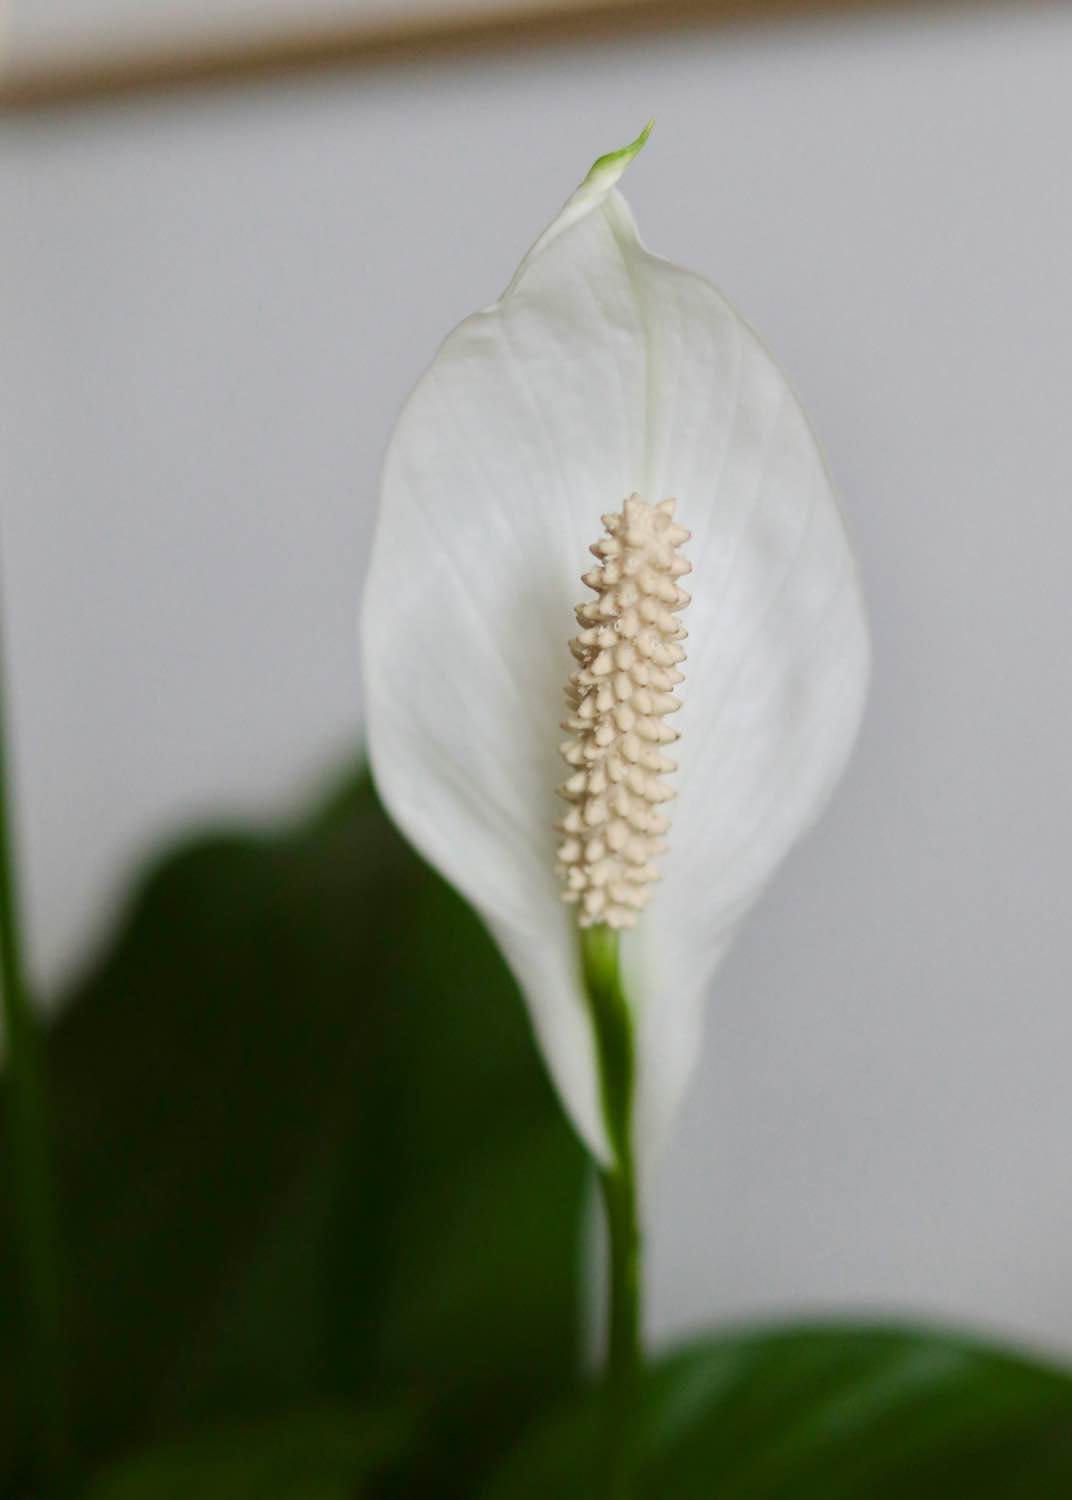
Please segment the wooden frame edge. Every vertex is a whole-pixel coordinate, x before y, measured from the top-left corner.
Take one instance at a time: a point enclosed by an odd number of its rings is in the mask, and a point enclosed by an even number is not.
[[[442,58],[567,43],[588,43],[718,23],[758,22],[905,7],[921,0],[593,0],[567,5],[531,0],[522,8],[451,17],[371,24],[361,22],[322,28],[296,27],[266,37],[139,51],[112,57],[78,59],[69,63],[16,66],[0,81],[0,113],[11,115],[75,105],[215,87],[265,83],[287,76],[407,64]]]

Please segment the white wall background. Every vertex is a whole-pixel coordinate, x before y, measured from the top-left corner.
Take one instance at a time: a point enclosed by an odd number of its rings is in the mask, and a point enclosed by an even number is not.
[[[35,971],[53,983],[95,940],[125,878],[145,849],[190,818],[291,805],[357,743],[360,726],[356,623],[382,447],[403,396],[449,325],[502,290],[521,253],[592,159],[658,114],[657,134],[630,174],[629,192],[650,243],[718,280],[785,361],[823,437],[860,552],[877,643],[874,696],[857,759],[831,814],[781,876],[727,965],[712,1003],[708,1048],[664,1180],[654,1251],[653,1321],[663,1334],[742,1313],[839,1306],[893,1308],[963,1320],[1072,1353],[1072,987],[1070,983],[1072,402],[1072,9],[1046,7],[896,15],[530,54],[4,121],[0,145],[0,476],[3,586],[17,721],[17,763]]]

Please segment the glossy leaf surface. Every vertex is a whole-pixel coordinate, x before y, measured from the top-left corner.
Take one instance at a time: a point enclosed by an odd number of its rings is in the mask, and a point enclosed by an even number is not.
[[[635,1437],[640,1465],[639,1498],[647,1500],[933,1500],[964,1495],[980,1500],[1044,1500],[1072,1492],[1072,1380],[1068,1375],[961,1338],[926,1332],[844,1324],[747,1333],[702,1341],[657,1363],[648,1373],[638,1403]],[[601,1434],[598,1402],[590,1395],[529,1440],[487,1492],[487,1500],[514,1500],[539,1493],[567,1500],[600,1494]]]

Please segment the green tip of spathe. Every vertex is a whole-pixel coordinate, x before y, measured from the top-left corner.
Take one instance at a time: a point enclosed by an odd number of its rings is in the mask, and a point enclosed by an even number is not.
[[[623,148],[606,154],[597,159],[588,173],[588,179],[608,169],[616,167],[623,170],[645,145],[649,137],[655,122],[654,117],[651,117],[635,140]]]

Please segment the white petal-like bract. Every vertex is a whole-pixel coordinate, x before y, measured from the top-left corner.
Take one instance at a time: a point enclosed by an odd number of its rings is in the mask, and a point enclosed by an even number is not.
[[[598,1159],[609,1159],[593,1041],[581,979],[575,909],[563,904],[555,873],[563,686],[575,665],[569,651],[579,584],[601,516],[635,492],[652,503],[676,496],[678,518],[692,532],[687,674],[682,686],[669,848],[648,908],[622,939],[622,959],[637,1035],[635,1143],[643,1175],[650,1173],[698,1053],[706,991],[739,922],[791,845],[821,811],[851,752],[866,693],[870,649],[856,570],[822,458],[795,396],[771,356],[725,299],[704,280],[653,255],[642,245],[616,181],[643,140],[600,161],[527,256],[501,300],[468,318],[447,338],[404,408],[385,460],[379,522],[364,605],[363,642],[370,752],[376,781],[387,807],[415,846],[482,914],[518,979],[554,1080],[576,1127]]]

